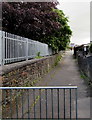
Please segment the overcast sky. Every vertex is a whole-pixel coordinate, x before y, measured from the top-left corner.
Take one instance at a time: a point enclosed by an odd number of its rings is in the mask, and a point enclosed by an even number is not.
[[[77,0],[77,3],[76,0],[58,0],[60,4],[59,6],[58,4],[58,8],[62,10],[63,10],[63,11],[66,15],[67,16],[69,17],[69,22],[70,20],[69,24],[73,32],[73,35],[71,39],[71,42],[78,44],[82,44],[89,43],[90,41],[90,0]]]

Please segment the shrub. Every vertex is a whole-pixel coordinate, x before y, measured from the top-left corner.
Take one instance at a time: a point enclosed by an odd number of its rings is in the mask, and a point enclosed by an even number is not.
[[[92,44],[91,44],[89,49],[92,54]]]

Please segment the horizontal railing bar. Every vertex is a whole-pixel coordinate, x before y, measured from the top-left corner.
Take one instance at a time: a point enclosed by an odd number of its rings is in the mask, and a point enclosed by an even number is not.
[[[27,57],[25,56],[21,57],[19,57],[13,58],[7,58],[3,60],[12,60],[25,58]]]
[[[51,86],[45,87],[47,86],[40,86],[42,87],[38,86],[40,87],[0,87],[0,89],[77,89],[77,86]]]
[[[21,57],[11,58],[8,58],[2,59],[6,61],[9,60],[13,60],[20,59],[24,59],[22,58],[26,59],[26,56]],[[33,56],[28,56],[28,58],[32,58],[36,56],[37,55],[31,55]]]
[[[15,41],[24,42],[26,42],[26,40],[21,40],[8,37],[2,37],[4,38]]]
[[[31,41],[30,42],[28,41],[29,44],[34,45],[36,43],[38,42],[36,41],[37,42]]]
[[[36,56],[37,55],[30,55],[32,56],[28,56],[28,58],[32,58]]]

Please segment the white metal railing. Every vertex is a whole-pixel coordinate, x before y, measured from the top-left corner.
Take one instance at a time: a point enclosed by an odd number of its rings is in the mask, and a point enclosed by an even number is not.
[[[40,52],[40,55],[43,56],[51,55],[52,53],[51,47],[50,49],[48,46],[49,45],[36,41],[26,38],[16,35],[2,31],[0,31],[0,65],[4,65],[5,64],[19,61],[24,60],[28,60],[28,59],[36,57],[38,52]]]

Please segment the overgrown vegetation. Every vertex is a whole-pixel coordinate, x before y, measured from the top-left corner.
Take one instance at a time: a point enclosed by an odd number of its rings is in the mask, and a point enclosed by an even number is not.
[[[68,24],[68,19],[63,12],[63,11],[57,9],[56,7],[58,3],[57,2],[53,3],[55,2],[3,2],[2,5],[2,24],[3,30],[18,35],[42,42],[48,44],[52,49],[57,51],[58,50],[65,50],[65,49],[67,45],[70,41],[70,38],[72,34],[72,32],[69,25]]]
[[[86,76],[81,70],[80,73],[81,74],[80,77],[85,80],[86,84],[91,88],[92,88],[92,81],[87,77],[89,76]]]
[[[92,44],[91,44],[89,49],[92,54]]]
[[[54,66],[56,66],[60,60],[61,60],[62,56],[58,56],[55,61]]]

